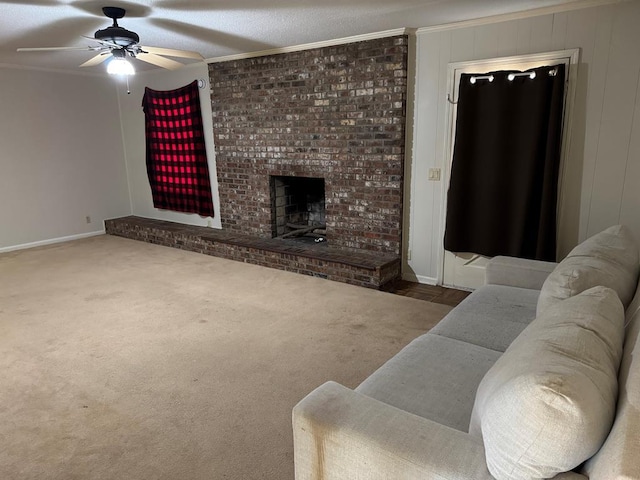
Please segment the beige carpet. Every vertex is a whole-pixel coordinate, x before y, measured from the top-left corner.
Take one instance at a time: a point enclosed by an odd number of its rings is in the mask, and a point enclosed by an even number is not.
[[[330,379],[353,388],[412,339],[432,327],[451,307],[314,278],[109,236],[101,237],[0,255],[0,479],[119,479],[243,479],[293,479],[291,408],[312,389]]]

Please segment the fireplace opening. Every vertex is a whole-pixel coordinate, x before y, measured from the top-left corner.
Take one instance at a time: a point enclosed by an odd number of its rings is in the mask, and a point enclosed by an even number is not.
[[[270,176],[272,223],[272,237],[291,239],[310,244],[317,244],[322,245],[326,244],[325,193],[325,183],[324,178],[308,177]]]

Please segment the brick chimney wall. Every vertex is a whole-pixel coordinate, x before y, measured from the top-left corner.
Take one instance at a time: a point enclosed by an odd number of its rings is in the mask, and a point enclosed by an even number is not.
[[[407,36],[398,36],[323,48],[209,64],[213,115],[213,123],[222,227],[228,231],[268,238],[273,234],[269,175],[321,177],[325,179],[327,239],[330,246],[360,249],[400,255],[401,248],[403,175],[407,76]]]

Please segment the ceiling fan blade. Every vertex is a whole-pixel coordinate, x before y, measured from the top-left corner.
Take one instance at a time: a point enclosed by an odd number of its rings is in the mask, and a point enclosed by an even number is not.
[[[150,18],[148,22],[162,29],[174,32],[191,39],[195,38],[203,41],[227,47],[232,49],[231,53],[245,51],[255,51],[266,50],[274,47],[274,44],[269,44],[229,33],[206,28],[187,23],[167,19],[157,18]]]
[[[88,60],[79,66],[82,67],[86,67],[98,65],[106,60],[111,56],[109,52],[102,52]]]
[[[55,0],[37,0],[35,1],[30,1],[28,6],[56,6],[62,4],[62,2]],[[3,0],[2,3],[13,4],[23,5],[26,3],[20,0]]]
[[[23,30],[21,34],[7,41],[1,48],[7,48],[16,49],[20,47],[37,47],[50,45],[55,46],[86,47],[96,42],[89,43],[82,41],[78,42],[78,32],[91,31],[104,22],[99,19],[93,18],[66,18],[48,24],[43,27],[31,30]],[[46,39],[55,39],[55,41],[46,41]]]
[[[159,7],[164,9],[186,11],[219,11],[242,10],[256,10],[261,9],[284,8],[290,4],[290,2],[284,1],[277,1],[265,2],[262,0],[258,0],[239,2],[222,2],[224,1],[213,2],[210,0],[191,0],[187,2],[183,0],[161,0],[154,2],[154,7]]]
[[[42,51],[70,50],[88,50],[90,51],[95,49],[91,47],[27,47],[25,48],[17,48],[18,53],[19,52]]]
[[[173,70],[180,68],[185,65],[181,63],[152,53],[146,53],[142,52],[135,56],[140,60],[166,69]]]
[[[183,58],[191,58],[200,60],[204,60],[203,56],[197,52],[156,47],[144,46],[139,47],[144,51],[153,54]]]

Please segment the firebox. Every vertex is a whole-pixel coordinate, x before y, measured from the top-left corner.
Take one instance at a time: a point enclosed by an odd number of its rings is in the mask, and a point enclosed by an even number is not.
[[[308,243],[324,243],[326,239],[325,196],[325,178],[284,176],[270,176],[272,224],[272,237],[289,238],[304,241]]]

